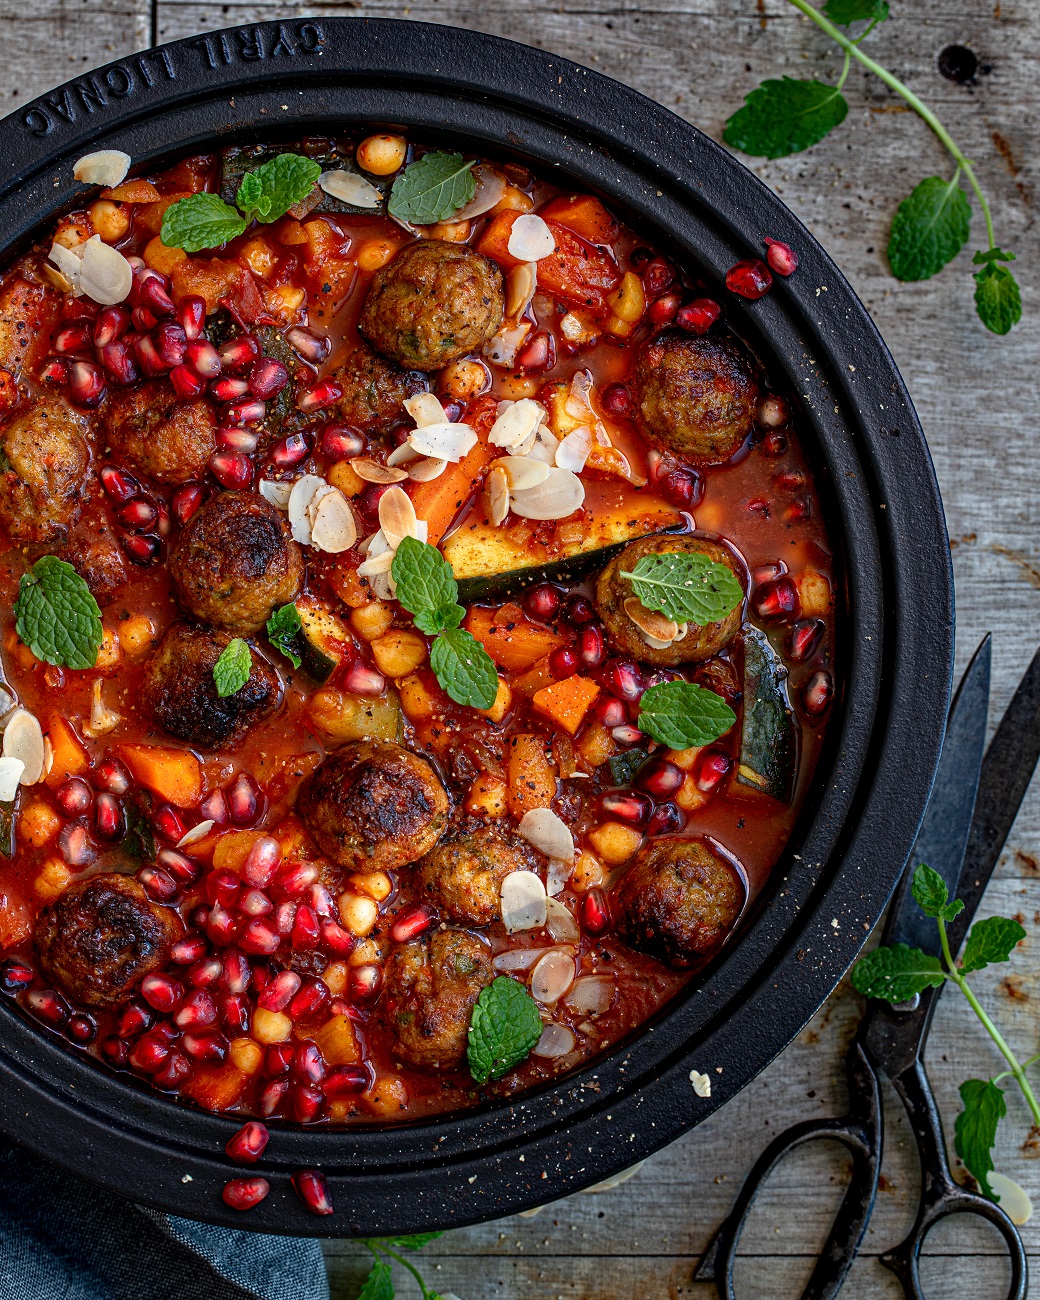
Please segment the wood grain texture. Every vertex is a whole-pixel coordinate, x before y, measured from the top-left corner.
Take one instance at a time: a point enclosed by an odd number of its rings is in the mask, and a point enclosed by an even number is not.
[[[985,333],[971,311],[970,248],[931,283],[900,286],[890,277],[883,254],[892,211],[921,177],[947,173],[947,159],[929,131],[882,85],[854,68],[846,87],[850,113],[842,127],[805,156],[751,165],[823,242],[866,303],[905,376],[930,441],[953,539],[958,603],[958,672],[986,630],[994,630],[994,721],[1040,640],[1040,458],[1036,455],[1038,328],[1036,121],[1040,112],[1040,7],[1032,0],[921,0],[895,6],[895,18],[869,38],[869,50],[934,106],[970,158],[993,204],[1000,244],[1016,251],[1027,320],[1007,339]],[[842,1112],[841,1061],[862,1006],[846,984],[785,1053],[733,1102],[613,1191],[571,1197],[538,1213],[454,1232],[422,1253],[430,1285],[464,1297],[611,1300],[711,1296],[714,1288],[691,1282],[695,1262],[765,1141],[794,1120]],[[618,77],[720,139],[725,120],[766,75],[835,77],[841,65],[828,41],[781,0],[601,0],[597,3],[441,3],[290,6],[157,0],[157,39],[164,41],[227,25],[312,13],[408,17],[481,30],[540,46]],[[55,83],[148,42],[148,5],[101,0],[44,0],[30,9],[0,0],[5,37],[0,96],[11,108]],[[793,1158],[767,1187],[742,1242],[738,1282],[742,1300],[798,1296],[841,1193],[844,1161],[840,1151],[822,1148]],[[1040,793],[1034,784],[987,896],[984,911],[1018,915],[1029,933],[1012,971],[987,971],[976,977],[984,1005],[1023,1056],[1034,1050],[1040,990]],[[916,1205],[918,1173],[913,1143],[899,1105],[889,1093],[883,1186],[865,1247],[844,1294],[851,1300],[896,1300],[901,1291],[876,1258],[908,1229]],[[928,1244],[929,1295],[1004,1296],[1006,1277],[999,1240],[974,1225],[953,1222],[938,1227]],[[932,1031],[929,1071],[951,1135],[961,1079],[999,1070],[997,1055],[964,1004],[947,994]],[[1021,1150],[1028,1126],[1026,1107],[1010,1092],[997,1166],[1040,1195],[1040,1164]],[[362,1250],[349,1242],[329,1242],[327,1254],[334,1298],[351,1300],[367,1268]],[[936,54],[952,41],[972,47],[981,60],[977,85],[958,87],[936,74]],[[1023,1229],[1035,1270],[1040,1266],[1040,1220]]]

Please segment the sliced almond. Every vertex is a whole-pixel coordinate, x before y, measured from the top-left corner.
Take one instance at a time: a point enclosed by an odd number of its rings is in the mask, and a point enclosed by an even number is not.
[[[311,533],[312,545],[325,552],[337,554],[350,549],[357,542],[357,526],[355,516],[348,500],[339,489],[333,489],[321,498],[313,518]]]
[[[517,449],[519,454],[524,454],[535,460],[540,460],[550,466],[554,465],[559,442],[546,425],[540,425],[535,431],[530,440],[530,447],[526,442],[522,448]]]
[[[548,897],[547,902],[547,920],[546,927],[549,933],[557,943],[578,943],[580,936],[579,927],[572,913],[559,899]]]
[[[501,468],[506,474],[511,492],[536,487],[548,478],[550,467],[542,461],[526,457],[505,456],[495,462],[496,468]]]
[[[581,426],[566,435],[558,445],[555,452],[555,463],[559,467],[579,474],[584,467],[592,449],[592,432],[588,426]]]
[[[323,478],[317,475],[308,474],[295,481],[292,487],[287,505],[288,519],[293,537],[300,545],[309,545],[311,540],[311,524],[307,509],[318,490],[328,486]]]
[[[441,423],[425,425],[412,431],[407,438],[412,448],[421,454],[458,463],[477,443],[477,435],[469,425],[461,423]]]
[[[366,577],[373,578],[377,576],[389,574],[395,554],[395,550],[387,550],[379,554],[367,558],[358,566],[357,573],[360,577]]]
[[[73,293],[74,285],[57,267],[45,262],[41,269],[44,276],[51,285],[63,293]]]
[[[496,970],[503,971],[527,970],[536,965],[549,949],[535,948],[510,949],[499,953],[492,959],[492,965]]]
[[[130,155],[118,150],[101,150],[83,156],[74,164],[73,175],[76,180],[86,184],[103,186],[111,188],[118,185],[125,179],[132,161]]]
[[[531,261],[522,263],[511,270],[506,279],[505,313],[507,317],[514,318],[523,315],[532,301],[537,288],[537,262]]]
[[[421,454],[414,449],[408,442],[404,442],[387,456],[386,464],[393,468],[406,467],[412,462],[420,459]]]
[[[417,427],[449,423],[448,418],[440,401],[434,394],[426,392],[417,394],[405,400],[403,404],[405,409],[414,421]]]
[[[446,459],[431,457],[425,457],[409,465],[408,470],[408,476],[413,481],[423,483],[432,481],[442,475],[449,463]]]
[[[676,640],[679,635],[679,624],[659,612],[647,609],[636,596],[631,596],[624,601],[623,607],[628,618],[643,634],[667,645]]]
[[[561,893],[570,880],[574,872],[574,863],[573,858],[567,859],[550,858],[547,871],[546,882],[546,890],[550,898],[554,898]]]
[[[403,489],[393,485],[380,497],[378,505],[378,516],[382,531],[392,546],[396,547],[402,538],[416,536],[417,517],[411,499]]]
[[[533,847],[550,859],[574,862],[574,843],[571,831],[558,815],[547,808],[536,808],[525,813],[518,826],[518,833]]]
[[[0,801],[9,803],[15,799],[23,775],[25,771],[25,764],[20,758],[12,757],[0,757]]]
[[[509,933],[544,927],[546,920],[546,892],[540,877],[534,872],[527,870],[518,870],[510,873],[504,878],[501,888],[501,910],[503,923]]]
[[[86,734],[92,739],[96,739],[107,734],[113,730],[121,720],[121,715],[106,706],[103,697],[103,682],[101,678],[96,678],[93,684],[93,690],[91,712],[89,721],[83,728]]]
[[[368,457],[358,457],[347,462],[362,481],[379,484],[389,484],[398,483],[407,478],[407,473],[401,469],[387,466]]]
[[[199,823],[180,838],[175,847],[179,849],[190,846],[206,838],[216,823],[210,818]]]
[[[23,707],[19,707],[11,714],[4,731],[2,753],[4,758],[18,759],[23,763],[24,769],[19,779],[21,785],[34,785],[43,778],[45,763],[45,749],[42,728],[36,716]],[[100,678],[94,685],[100,686]]]
[[[105,305],[112,305],[123,302],[129,294],[133,283],[132,269],[129,262],[118,250],[103,242],[96,234],[84,243],[78,283],[80,291],[95,302]]]
[[[463,208],[456,212],[452,220],[457,221],[469,220],[486,213],[498,203],[505,193],[507,184],[505,177],[488,164],[478,164],[471,171],[476,186],[474,196]]]
[[[588,975],[576,980],[566,997],[567,1006],[579,1015],[594,1016],[603,1014],[611,1008],[616,991],[616,982],[612,976],[600,975]]]
[[[383,197],[378,188],[357,173],[337,169],[323,173],[319,178],[318,184],[323,191],[330,196],[355,207],[375,209],[382,203]]]
[[[82,293],[78,286],[79,279],[82,268],[82,247],[71,249],[61,244],[54,242],[51,247],[48,257],[72,288],[73,292],[78,296]]]
[[[511,369],[515,362],[517,352],[533,328],[532,321],[522,320],[515,326],[503,326],[483,347],[483,355],[493,364]]]
[[[555,239],[550,228],[543,218],[533,213],[525,213],[518,217],[511,227],[507,247],[510,255],[524,262],[535,262],[552,254],[556,246]]]
[[[485,487],[488,519],[494,527],[498,527],[504,522],[509,513],[510,507],[510,496],[507,473],[496,466],[489,472]]]
[[[550,466],[547,478],[536,487],[512,493],[512,510],[523,518],[539,520],[560,520],[566,518],[582,506],[585,498],[585,489],[580,479],[570,471]]]
[[[498,415],[488,435],[489,445],[510,449],[517,448],[527,441],[537,430],[546,417],[545,408],[539,403],[527,397],[511,403],[502,402]]]
[[[549,1006],[556,1002],[568,992],[574,982],[575,972],[575,965],[573,957],[559,950],[554,949],[545,953],[532,970],[530,990],[536,1001]]]
[[[261,480],[258,489],[261,496],[271,504],[280,510],[287,511],[293,485],[292,483],[269,480]]]
[[[576,1040],[574,1034],[568,1027],[555,1023],[550,1023],[545,1026],[537,1043],[532,1049],[532,1054],[545,1059],[555,1059],[565,1056],[574,1049]]]
[[[588,421],[590,416],[595,419],[591,401],[591,394],[594,382],[592,373],[586,369],[575,373],[571,381],[569,392],[564,404],[566,413],[573,418],[584,422]]]
[[[645,633],[640,633],[641,640],[650,648],[654,650],[664,650],[669,648],[673,644],[672,640],[664,640],[653,637]]]
[[[318,506],[323,498],[336,490],[333,486],[324,481],[314,492],[306,506],[306,515],[313,534],[313,528]]]

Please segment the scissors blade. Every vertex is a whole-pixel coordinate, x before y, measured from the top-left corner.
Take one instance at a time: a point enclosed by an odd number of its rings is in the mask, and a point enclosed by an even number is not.
[[[886,944],[901,942],[937,955],[941,948],[935,921],[925,916],[913,899],[910,887],[914,869],[921,863],[926,863],[944,877],[952,897],[956,890],[971,828],[984,750],[989,697],[991,665],[991,637],[987,634],[967,667],[952,704],[936,776],[922,823],[890,913],[882,942]]]

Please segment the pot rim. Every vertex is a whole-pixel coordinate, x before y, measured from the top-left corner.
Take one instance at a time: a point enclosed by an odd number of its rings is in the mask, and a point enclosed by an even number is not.
[[[222,1147],[242,1121],[188,1109],[93,1065],[8,1005],[0,1006],[0,1131],[63,1167],[154,1208],[247,1229],[327,1236],[375,1235],[456,1226],[528,1209],[602,1180],[671,1142],[739,1091],[788,1044],[832,992],[879,917],[909,854],[933,779],[946,718],[953,658],[952,569],[941,502],[924,436],[897,369],[868,314],[834,264],[781,201],[726,151],[678,117],[618,82],[540,50],[465,30],[388,19],[312,18],[211,32],[127,57],[74,80],[7,117],[0,176],[0,243],[11,255],[44,220],[87,191],[70,179],[75,158],[96,148],[124,148],[139,165],[213,141],[291,136],[335,122],[405,123],[426,138],[463,139],[475,149],[525,155],[597,192],[717,286],[734,260],[760,255],[764,233],[798,248],[800,271],[754,304],[726,295],[729,320],[802,403],[800,432],[845,555],[844,691],[805,811],[743,935],[694,988],[621,1048],[557,1083],[458,1115],[386,1129],[307,1129],[275,1124],[263,1168],[273,1192],[246,1217],[224,1207],[219,1190],[235,1172]],[[323,1220],[306,1214],[289,1187],[288,1175],[300,1166],[321,1166],[329,1176],[336,1212]],[[711,1075],[712,1097],[697,1098],[688,1079],[692,1067]]]

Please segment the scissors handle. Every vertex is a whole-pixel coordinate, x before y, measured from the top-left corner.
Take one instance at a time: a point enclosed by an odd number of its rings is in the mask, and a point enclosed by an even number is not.
[[[881,1100],[876,1073],[857,1038],[845,1057],[850,1097],[850,1112],[841,1118],[801,1122],[778,1135],[763,1152],[746,1179],[734,1207],[709,1244],[694,1275],[695,1280],[714,1281],[722,1300],[736,1300],[733,1273],[736,1251],[748,1215],[763,1183],[785,1156],[798,1147],[815,1140],[835,1140],[845,1146],[853,1158],[852,1177],[826,1243],[802,1295],[802,1300],[833,1300],[840,1290],[864,1235],[874,1203],[881,1160]]]
[[[907,1237],[898,1245],[880,1256],[880,1261],[898,1277],[908,1300],[926,1300],[921,1284],[919,1265],[920,1253],[930,1230],[940,1220],[952,1214],[969,1213],[987,1220],[1000,1232],[1008,1248],[1012,1276],[1007,1300],[1026,1300],[1028,1281],[1027,1257],[1019,1233],[1005,1211],[997,1204],[962,1187],[953,1180],[948,1165],[942,1122],[922,1062],[917,1060],[891,1080],[905,1108],[917,1142],[921,1166],[921,1198],[916,1220]]]

